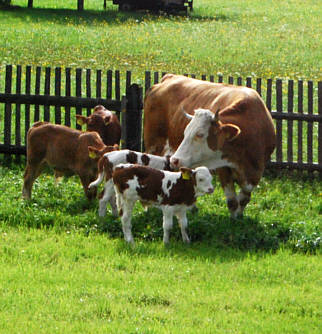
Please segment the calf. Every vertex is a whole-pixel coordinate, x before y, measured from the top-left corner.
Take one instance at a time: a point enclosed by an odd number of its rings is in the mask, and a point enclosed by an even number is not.
[[[94,131],[98,132],[103,141],[105,145],[110,145],[119,144],[121,136],[121,127],[118,119],[116,115],[110,111],[106,109],[101,105],[99,105],[94,108],[94,113],[87,117],[80,115],[76,115],[77,123],[82,126],[82,125],[86,124],[87,128],[87,131]]]
[[[102,182],[105,175],[105,184],[103,194],[99,203],[99,216],[104,218],[106,211],[106,206],[108,202],[110,202],[113,216],[117,216],[117,210],[115,200],[115,195],[112,178],[112,173],[115,167],[116,166],[122,163],[130,163],[143,165],[162,170],[171,170],[169,161],[170,157],[168,156],[163,157],[127,150],[118,151],[105,153],[98,161],[98,178],[90,184],[88,188],[96,187]],[[99,153],[96,148],[88,147],[90,156],[95,157],[99,156]]]
[[[27,162],[24,175],[24,182],[22,194],[25,199],[31,199],[32,186],[35,180],[40,174],[45,163],[55,168],[55,175],[61,174],[65,174],[69,175],[76,174],[80,177],[83,188],[88,199],[91,199],[96,196],[96,188],[88,189],[89,183],[95,179],[97,172],[97,160],[89,159],[88,150],[89,145],[95,147],[101,154],[116,149],[110,146],[105,146],[97,132],[82,132],[65,126],[52,124],[45,122],[37,122],[28,130],[27,137]]]
[[[172,227],[173,221],[173,215],[177,216],[181,231],[183,241],[188,243],[190,241],[186,231],[187,225],[187,219],[186,214],[187,210],[193,206],[198,196],[212,193],[214,189],[212,185],[212,177],[207,167],[199,167],[193,170],[182,167],[179,172],[162,171],[145,166],[129,164],[121,164],[115,168],[113,175],[113,179],[116,196],[117,204],[121,218],[124,237],[126,241],[132,243],[134,242],[131,230],[131,215],[134,205],[137,200],[141,201],[144,205],[152,205],[161,209],[163,213],[163,228],[164,232],[163,239],[164,243],[169,243],[169,233]]]

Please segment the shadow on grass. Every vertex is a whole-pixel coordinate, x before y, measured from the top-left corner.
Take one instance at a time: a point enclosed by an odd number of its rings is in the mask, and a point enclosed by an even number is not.
[[[165,249],[161,254],[167,255],[168,253],[175,254],[185,257],[194,257],[227,261],[245,257],[250,251],[263,253],[276,251],[280,247],[283,242],[287,241],[290,235],[289,229],[278,224],[266,224],[250,218],[246,217],[240,220],[232,219],[227,215],[194,214],[189,213],[188,217],[189,223],[188,233],[192,243],[188,245],[183,244],[181,237],[180,230],[176,221],[171,232],[170,244],[164,247],[162,243],[163,230],[162,227],[162,215],[160,211],[156,209],[150,209],[145,213],[135,214],[132,219],[132,230],[136,244],[133,248],[124,242],[119,242],[119,252],[129,252],[135,255],[145,255],[149,256],[152,254],[160,256],[160,247]],[[123,235],[120,220],[111,222],[108,216],[107,223],[100,227],[101,232],[106,233],[113,238],[119,238],[123,241]],[[153,243],[141,241],[157,241],[159,247],[155,248]]]
[[[150,21],[158,20],[162,17],[169,19],[173,21],[185,19],[189,21],[235,21],[237,17],[226,15],[221,13],[214,16],[195,14],[194,13],[190,14],[177,13],[176,15],[168,15],[164,13],[154,12],[141,10],[133,12],[126,12],[118,11],[117,8],[98,11],[100,10],[85,10],[81,12],[76,10],[68,9],[42,8],[32,8],[32,9],[20,7],[15,7],[5,10],[17,18],[28,17],[33,22],[42,22],[53,21],[59,24],[71,23],[75,25],[83,25],[85,24],[90,25],[94,22],[105,23],[112,25],[117,25],[135,20],[141,21],[146,19]]]

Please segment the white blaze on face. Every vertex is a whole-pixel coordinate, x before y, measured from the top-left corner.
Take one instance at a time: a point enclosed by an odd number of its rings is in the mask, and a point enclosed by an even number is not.
[[[195,191],[197,196],[198,196],[202,195],[206,193],[211,194],[214,190],[212,183],[212,176],[208,168],[203,166],[195,169],[196,175],[195,173],[196,181],[196,187]]]
[[[223,167],[236,167],[232,163],[222,158],[222,152],[219,150],[213,150],[208,147],[208,140],[209,130],[213,120],[214,115],[210,110],[204,109],[198,109],[185,129],[184,134],[184,138],[177,150],[170,159],[170,163],[175,166],[179,167],[183,166],[193,168],[200,166],[204,166],[214,170]],[[173,162],[178,160],[178,164]]]
[[[208,143],[207,141],[209,129],[213,118],[213,114],[210,110],[202,109],[198,109],[185,129],[184,134],[184,138],[177,150],[174,154],[170,160],[172,164],[175,159],[179,159],[179,166],[193,167],[197,165],[202,165],[202,162],[208,160],[212,157],[214,152],[208,147]]]

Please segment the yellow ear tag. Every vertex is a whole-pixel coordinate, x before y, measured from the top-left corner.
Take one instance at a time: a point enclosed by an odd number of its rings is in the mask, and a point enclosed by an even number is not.
[[[185,180],[189,180],[190,178],[190,174],[187,172],[182,172],[182,178]]]
[[[82,119],[77,119],[77,121],[76,121],[78,125],[82,126],[84,123]]]
[[[91,159],[95,159],[96,157],[96,153],[92,151],[89,152],[89,156]]]

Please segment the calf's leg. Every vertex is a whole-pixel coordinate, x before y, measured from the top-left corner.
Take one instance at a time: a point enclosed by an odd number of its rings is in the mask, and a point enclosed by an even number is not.
[[[186,214],[186,210],[183,210],[176,213],[176,216],[178,220],[179,225],[181,229],[181,233],[183,241],[183,242],[188,243],[190,242],[189,235],[188,237],[187,230],[188,222]]]
[[[122,228],[124,236],[125,241],[129,243],[134,244],[134,241],[131,229],[132,225],[131,224],[131,219],[134,202],[122,199],[122,209],[121,211],[119,207],[119,212],[120,210],[122,214],[121,216]]]
[[[99,204],[99,215],[100,217],[104,217],[106,213],[106,207],[108,202],[110,202],[113,216],[117,217],[117,209],[115,199],[115,195],[113,183],[112,179],[111,179],[107,181],[104,187],[104,193],[102,198],[100,199]]]
[[[162,209],[163,213],[163,228],[164,232],[163,237],[163,241],[166,245],[167,244],[169,243],[170,233],[171,230],[173,225],[173,211],[168,209]]]
[[[97,187],[93,187],[90,189],[89,190],[88,186],[93,180],[94,179],[90,179],[87,175],[82,174],[78,174],[80,178],[85,194],[89,201],[95,198],[97,193]]]
[[[32,187],[34,182],[41,172],[41,168],[42,166],[40,162],[30,163],[28,160],[27,163],[25,170],[24,177],[24,182],[22,192],[22,197],[27,200],[31,199]]]

